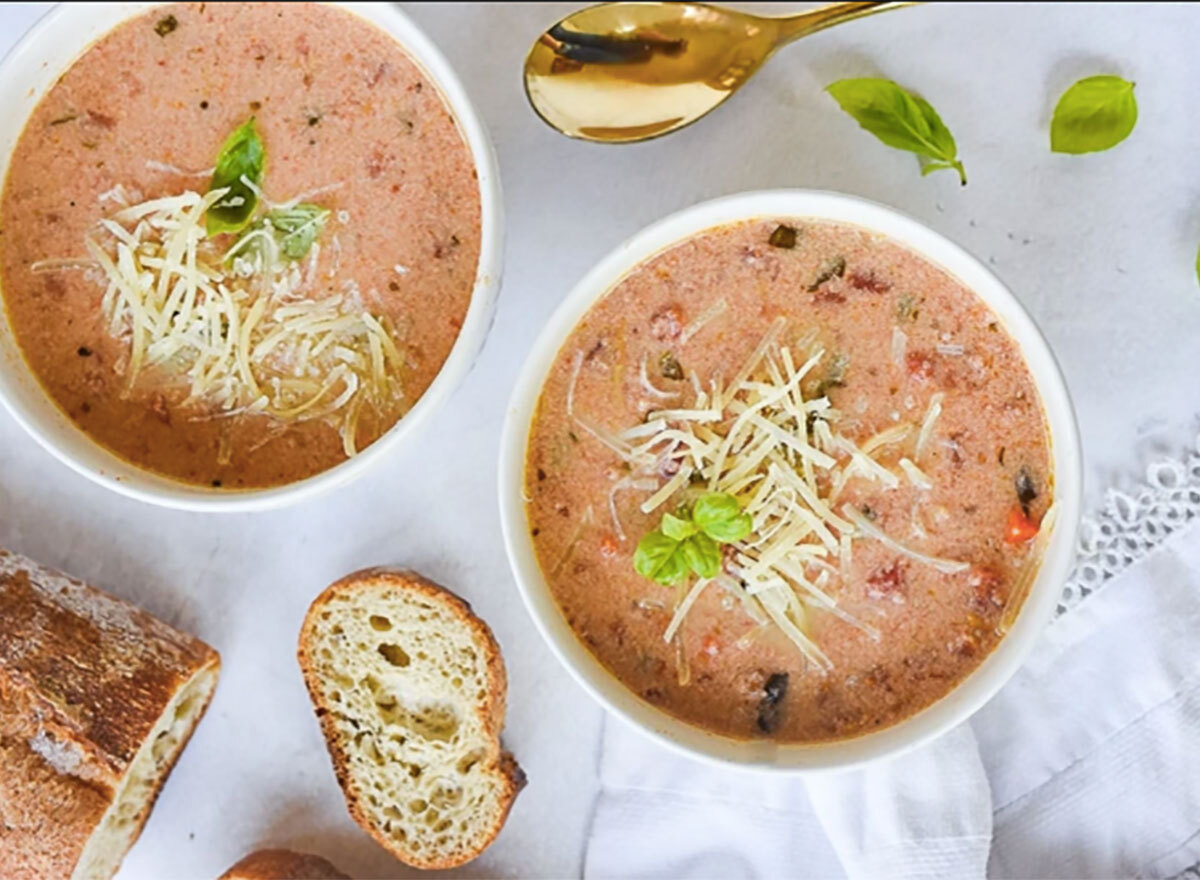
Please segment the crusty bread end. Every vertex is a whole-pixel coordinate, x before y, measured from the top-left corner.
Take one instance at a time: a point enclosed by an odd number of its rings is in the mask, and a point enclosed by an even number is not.
[[[498,834],[525,779],[515,760],[499,745],[506,704],[506,675],[499,647],[487,625],[458,597],[410,570],[368,569],[339,580],[313,601],[301,631],[297,655],[352,817],[400,860],[423,869],[456,867],[477,857]]]
[[[214,694],[220,667],[218,654],[197,638],[181,632],[124,601],[18,555],[0,549],[0,876],[7,880],[39,880],[46,877],[105,880],[113,875],[145,824],[158,793]]]
[[[218,880],[350,880],[347,876],[322,857],[283,849],[263,849],[248,854],[225,872]]]

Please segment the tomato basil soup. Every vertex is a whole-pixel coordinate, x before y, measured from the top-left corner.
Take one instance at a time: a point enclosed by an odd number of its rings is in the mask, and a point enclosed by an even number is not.
[[[235,489],[287,484],[330,468],[373,442],[422,397],[452,349],[470,302],[480,251],[480,189],[470,151],[439,90],[392,37],[349,12],[325,5],[210,3],[165,5],[122,24],[88,49],[41,99],[15,147],[0,204],[0,288],[15,337],[29,365],[50,396],[91,438],[137,465],[189,483]]]
[[[527,443],[527,518],[542,570],[567,622],[599,661],[641,698],[690,723],[732,737],[814,742],[853,736],[891,725],[944,696],[993,650],[1020,607],[1038,566],[1053,500],[1048,431],[1035,383],[1016,343],[986,305],[952,276],[905,247],[864,229],[815,220],[785,218],[717,227],[677,244],[634,269],[585,314],[557,356],[543,387]]]

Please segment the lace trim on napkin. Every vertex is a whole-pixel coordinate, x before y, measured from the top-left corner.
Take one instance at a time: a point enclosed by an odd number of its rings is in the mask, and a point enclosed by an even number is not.
[[[1200,517],[1200,434],[1194,447],[1182,460],[1162,459],[1148,466],[1144,484],[1134,495],[1111,488],[1107,493],[1104,508],[1094,517],[1085,518],[1082,523],[1076,565],[1064,588],[1057,609],[1059,615],[1068,611],[1115,576],[1159,546],[1173,534]]]

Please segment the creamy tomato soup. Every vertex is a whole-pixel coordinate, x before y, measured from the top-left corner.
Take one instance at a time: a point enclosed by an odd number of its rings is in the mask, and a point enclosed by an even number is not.
[[[351,13],[315,3],[165,5],[121,25],[88,49],[40,100],[14,150],[0,205],[0,288],[19,347],[42,385],[64,411],[97,442],[138,465],[185,482],[229,489],[287,484],[330,468],[376,440],[423,395],[452,349],[469,304],[480,251],[480,194],[470,150],[437,87],[390,36]],[[207,223],[214,206],[235,215],[253,205],[241,228]],[[236,138],[257,137],[261,162]],[[234,176],[222,181],[220,158],[229,156]],[[202,201],[224,187],[222,201]]]
[[[1036,571],[1054,497],[1047,426],[1033,379],[1016,344],[986,305],[948,273],[896,243],[860,228],[808,219],[780,219],[714,228],[674,246],[632,271],[589,310],[561,350],[543,386],[527,445],[527,516],[540,565],[566,620],[599,661],[641,698],[690,723],[732,737],[811,742],[851,737],[893,724],[946,695],[990,653],[1014,618]]]

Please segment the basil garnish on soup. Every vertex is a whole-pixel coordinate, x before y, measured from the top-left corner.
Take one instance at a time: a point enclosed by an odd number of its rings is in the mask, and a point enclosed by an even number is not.
[[[227,135],[206,194],[186,190],[125,207],[109,217],[84,241],[90,257],[104,272],[111,292],[102,302],[110,332],[129,343],[127,362],[121,365],[130,392],[163,387],[203,413],[192,418],[229,419],[239,416],[266,416],[281,424],[320,419],[337,427],[346,457],[358,452],[358,421],[364,410],[389,411],[403,398],[398,374],[403,362],[387,316],[370,314],[362,305],[355,278],[343,279],[339,293],[316,283],[319,241],[332,210],[300,199],[272,206],[262,193],[266,151],[253,117]]]
[[[319,236],[329,214],[329,210],[313,204],[299,204],[290,208],[274,210],[267,214],[266,219],[277,236],[281,250],[288,258],[296,260],[301,259],[308,253],[313,243]]]
[[[255,127],[255,119],[252,117],[227,137],[217,159],[209,189],[209,193],[222,189],[228,191],[206,211],[206,231],[208,235],[241,231],[250,223],[256,212],[265,159],[265,150]]]
[[[633,560],[635,571],[665,586],[675,585],[693,574],[709,579],[720,573],[722,545],[735,542],[747,537],[752,527],[751,518],[742,512],[736,498],[728,494],[712,492],[702,495],[691,508],[681,507],[674,514],[665,512],[657,529],[646,534],[639,542]]]
[[[320,235],[331,212],[327,209],[317,205],[303,203],[290,207],[271,210],[244,231],[234,246],[227,253],[226,258],[243,257],[261,257],[269,260],[279,256],[294,261],[305,258]]]

